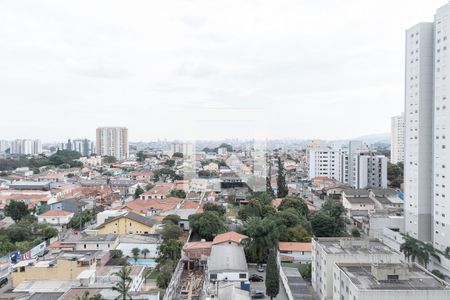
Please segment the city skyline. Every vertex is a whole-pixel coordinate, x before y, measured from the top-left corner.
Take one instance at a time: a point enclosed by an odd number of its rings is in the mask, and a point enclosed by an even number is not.
[[[429,1],[425,3],[395,2],[359,3],[362,1],[300,3],[296,1],[281,1],[275,6],[268,2],[218,2],[214,7],[203,1],[161,3],[157,5],[144,2],[123,6],[115,2],[78,2],[76,6],[44,0],[39,5],[9,1],[0,3],[0,34],[6,46],[0,49],[0,56],[8,58],[2,61],[0,70],[2,102],[2,110],[20,112],[21,120],[14,114],[4,115],[0,121],[0,127],[6,129],[1,139],[39,138],[46,142],[78,137],[94,138],[97,126],[125,126],[130,129],[130,141],[165,139],[175,140],[200,139],[251,138],[350,139],[361,135],[389,132],[391,116],[401,114],[404,105],[403,76],[404,53],[403,48],[405,29],[413,25],[416,20],[431,20],[436,7],[442,6],[446,1]],[[40,120],[30,127],[23,127],[23,118]],[[35,114],[46,116],[41,121]],[[95,14],[102,10],[101,18]]]

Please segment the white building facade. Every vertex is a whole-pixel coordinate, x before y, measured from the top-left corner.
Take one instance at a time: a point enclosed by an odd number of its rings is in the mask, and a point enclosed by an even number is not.
[[[450,4],[447,4],[437,10],[434,22],[417,24],[406,31],[405,94],[405,174],[404,178],[405,186],[405,229],[408,234],[415,238],[425,241],[431,241],[435,247],[443,251],[450,246],[450,206],[447,199],[450,195],[449,173],[450,163],[450,145],[447,141],[450,136],[450,111],[447,103],[450,99],[450,87],[447,83],[450,78],[450,68],[446,65],[450,58]]]
[[[391,155],[391,163],[396,164],[404,161],[404,139],[405,125],[404,114],[402,113],[401,115],[392,117],[391,120],[391,143],[390,147]]]
[[[100,156],[114,156],[118,160],[123,160],[127,158],[129,153],[128,134],[128,129],[124,127],[101,127],[96,129],[96,150]]]

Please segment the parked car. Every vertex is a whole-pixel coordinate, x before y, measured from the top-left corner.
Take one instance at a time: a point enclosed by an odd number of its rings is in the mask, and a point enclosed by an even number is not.
[[[4,286],[8,283],[8,278],[4,277],[0,279],[0,288]]]
[[[264,299],[265,297],[265,293],[261,291],[254,291],[252,294],[251,298],[254,299]]]
[[[249,277],[249,281],[256,282],[260,282],[264,281],[264,280],[263,276],[256,274],[254,274]]]
[[[263,264],[262,263],[258,263],[257,266],[257,271],[260,272],[264,272],[265,270],[265,268]]]

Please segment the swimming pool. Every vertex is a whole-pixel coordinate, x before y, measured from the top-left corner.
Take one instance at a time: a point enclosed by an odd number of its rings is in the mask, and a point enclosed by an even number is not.
[[[136,261],[133,259],[128,259],[127,262],[132,265],[155,265],[158,263],[153,259],[137,259]]]

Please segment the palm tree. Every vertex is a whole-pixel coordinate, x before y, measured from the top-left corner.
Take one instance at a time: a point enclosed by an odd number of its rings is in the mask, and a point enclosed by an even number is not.
[[[119,292],[122,297],[122,300],[126,300],[127,298],[131,299],[131,297],[129,294],[130,287],[132,280],[130,276],[131,272],[131,268],[126,266],[124,266],[120,269],[121,270],[112,274],[116,276],[120,279],[119,280],[116,285],[116,286],[112,287],[112,290]]]
[[[137,260],[139,256],[139,255],[141,252],[139,248],[134,248],[130,251],[132,251],[132,254],[135,262],[137,262]]]
[[[420,247],[417,242],[417,241],[412,238],[408,237],[405,237],[405,241],[400,247],[400,251],[404,253],[406,259],[409,261],[415,262],[416,258],[421,255],[420,254]]]
[[[141,253],[144,257],[145,260],[147,254],[150,252],[149,249],[145,248],[141,250]]]

